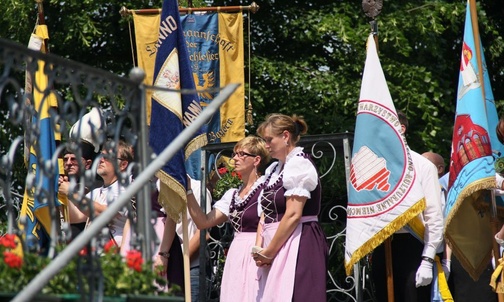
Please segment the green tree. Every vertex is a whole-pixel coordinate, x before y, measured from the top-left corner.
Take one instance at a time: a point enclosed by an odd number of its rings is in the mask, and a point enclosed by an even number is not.
[[[255,115],[255,125],[249,125],[249,131],[255,133],[255,127],[268,113],[277,112],[303,115],[308,121],[311,134],[353,131],[365,53],[365,41],[371,29],[361,7],[361,1],[290,0],[258,1],[261,10],[251,16],[251,55],[249,84]],[[465,13],[465,1],[385,1],[383,11],[377,18],[378,23],[380,59],[397,109],[405,111],[410,118],[409,141],[412,148],[420,152],[431,150],[441,153],[448,162],[455,107],[456,88]],[[133,0],[107,3],[95,0],[67,1],[45,0],[44,5],[46,22],[49,28],[51,52],[64,57],[75,60],[122,75],[127,74],[133,64],[129,34],[128,18],[121,17],[119,11],[123,5],[129,9],[161,7],[162,1]],[[496,102],[501,110],[504,88],[504,42],[500,34],[504,26],[502,5],[496,0],[488,0],[479,5],[479,25]],[[0,0],[4,13],[0,23],[0,37],[26,44],[37,17],[36,3],[16,0]],[[250,5],[247,1],[239,0],[233,1],[215,0],[212,5]],[[0,133],[3,141],[11,138],[19,129]],[[7,117],[7,103],[2,101],[0,107],[2,116]],[[205,1],[194,1],[194,6],[205,6]],[[186,6],[188,2],[182,1],[181,5]]]
[[[251,38],[252,45],[251,78],[252,99],[258,120],[269,112],[295,113],[303,115],[308,121],[311,134],[354,131],[355,115],[365,57],[365,42],[371,28],[362,10],[361,1],[296,1],[278,0],[273,1],[257,2],[261,7],[258,13],[252,15]],[[384,1],[384,7],[377,19],[378,25],[380,58],[396,108],[405,111],[410,119],[409,142],[412,148],[420,152],[431,150],[440,153],[448,160],[450,151],[462,37],[465,18],[465,1]],[[499,3],[495,1],[485,1],[484,5],[479,6],[479,25],[492,82],[496,104],[501,103],[503,82],[501,61],[504,43],[498,33],[503,25]],[[239,1],[216,1],[220,4],[237,5]]]

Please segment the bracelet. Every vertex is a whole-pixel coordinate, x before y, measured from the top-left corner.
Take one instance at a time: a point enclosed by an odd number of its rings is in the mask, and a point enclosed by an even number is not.
[[[186,192],[186,196],[187,195],[193,194],[193,190],[192,189],[188,189]]]
[[[167,259],[170,257],[170,253],[167,251],[163,252],[158,252],[158,255],[163,257]]]
[[[420,259],[427,261],[431,263],[434,263],[434,260],[433,259],[426,256],[422,256],[422,258]]]

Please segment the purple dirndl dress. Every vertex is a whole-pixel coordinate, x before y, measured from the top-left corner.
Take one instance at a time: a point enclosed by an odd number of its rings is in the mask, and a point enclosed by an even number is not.
[[[257,180],[254,186],[245,198],[241,199],[238,195],[238,190],[234,189],[227,191],[221,200],[218,201],[214,206],[229,218],[234,230],[234,236],[226,257],[221,285],[220,298],[220,302],[233,301],[257,301],[258,291],[258,269],[251,255],[251,248],[255,245],[256,239],[257,227],[259,222],[258,207],[258,198],[262,190],[265,178],[264,176]]]
[[[326,283],[328,248],[325,236],[317,218],[321,205],[321,185],[314,165],[307,154],[302,152],[302,148],[297,147],[287,157],[286,163],[283,170],[280,163],[270,172],[274,175],[263,190],[261,204],[265,218],[263,229],[263,246],[266,247],[271,241],[286,210],[286,196],[304,196],[308,198],[304,206],[301,221],[289,238],[278,252],[270,266],[259,268],[263,278],[260,282],[260,301],[326,301]]]

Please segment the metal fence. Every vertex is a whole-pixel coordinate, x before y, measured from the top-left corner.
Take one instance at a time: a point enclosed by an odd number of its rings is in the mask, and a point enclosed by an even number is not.
[[[3,124],[2,135],[6,140],[0,146],[1,198],[0,208],[1,220],[0,237],[7,233],[21,233],[18,226],[20,206],[25,189],[50,209],[52,227],[51,240],[46,252],[51,257],[58,242],[64,242],[70,235],[70,225],[60,222],[54,191],[43,185],[39,178],[27,176],[24,157],[28,156],[26,146],[31,146],[36,151],[40,151],[40,122],[33,123],[32,118],[38,108],[34,108],[34,93],[38,91],[46,96],[42,100],[48,100],[48,95],[53,94],[57,102],[49,111],[52,121],[51,128],[62,136],[56,151],[59,156],[67,149],[74,151],[78,156],[82,155],[70,138],[68,129],[79,120],[93,107],[101,109],[106,127],[95,133],[95,138],[101,145],[111,138],[116,147],[120,137],[135,148],[135,160],[125,173],[115,167],[120,182],[127,188],[125,193],[105,212],[95,219],[91,227],[69,245],[57,256],[63,259],[73,257],[90,239],[101,235],[101,230],[121,207],[130,207],[132,197],[136,200],[137,217],[132,225],[138,245],[149,256],[150,241],[159,242],[152,231],[150,204],[144,202],[150,199],[150,179],[171,155],[198,126],[194,125],[156,159],[152,158],[148,148],[145,116],[143,75],[141,70],[133,69],[128,78],[120,76],[52,55],[43,54],[6,40],[0,40],[0,106]],[[343,267],[345,235],[346,207],[346,181],[348,177],[352,133],[337,134],[309,136],[303,138],[300,143],[314,158],[319,170],[323,186],[323,203],[320,217],[330,249],[327,289],[328,301],[367,301],[372,299],[371,291],[365,283],[367,273],[356,266],[355,276],[346,276]],[[225,259],[225,252],[232,238],[232,228],[225,224],[211,230],[210,240],[206,241],[202,233],[202,246],[209,253],[200,253],[200,263],[209,263],[212,272],[208,290],[202,289],[205,294],[204,301],[219,301],[220,275]],[[41,177],[53,182],[60,176],[55,173],[58,164],[58,157],[44,158],[38,156],[36,165]],[[231,152],[234,143],[207,145],[202,152],[202,169],[207,166],[208,160]],[[45,63],[44,71],[48,78],[48,87],[43,87],[35,81],[31,93],[25,83],[25,72],[34,79],[40,61]],[[33,281],[17,299],[26,299],[36,294],[42,288]],[[233,87],[224,89],[212,103],[215,111],[233,91]],[[61,265],[54,262],[36,278],[51,277],[60,269]],[[85,187],[95,180],[94,174],[81,169],[80,177]],[[74,183],[75,199],[79,200],[84,196],[78,185]],[[84,293],[91,301],[103,293],[99,292]],[[94,275],[85,278],[93,278],[92,283],[101,280]],[[131,174],[136,175],[135,182],[130,182]],[[94,160],[91,171],[96,168],[98,162]],[[209,105],[203,112],[212,110]]]

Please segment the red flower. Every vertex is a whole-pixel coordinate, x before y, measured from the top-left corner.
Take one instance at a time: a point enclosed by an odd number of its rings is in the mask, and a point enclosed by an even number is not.
[[[131,250],[127,252],[126,259],[127,266],[134,270],[138,272],[141,272],[142,268],[143,260],[141,252],[135,250]]]
[[[22,258],[15,254],[10,252],[5,251],[3,254],[4,258],[4,262],[10,267],[13,268],[17,268],[17,269],[21,268],[22,264]]]
[[[12,234],[6,234],[6,235],[0,238],[0,245],[5,246],[3,247],[13,249],[17,247],[15,246],[17,245],[15,240],[16,236]]]
[[[228,172],[227,168],[225,167],[221,167],[223,168],[219,168],[218,171],[219,175],[222,175]]]
[[[82,248],[79,252],[79,255],[82,256],[86,256],[88,254],[88,250],[87,247]]]
[[[232,178],[233,177],[238,177],[241,181],[242,177],[241,174],[239,172],[233,171],[231,173]]]
[[[105,244],[104,249],[105,253],[110,253],[108,252],[117,253],[117,247],[114,240],[112,239]]]

